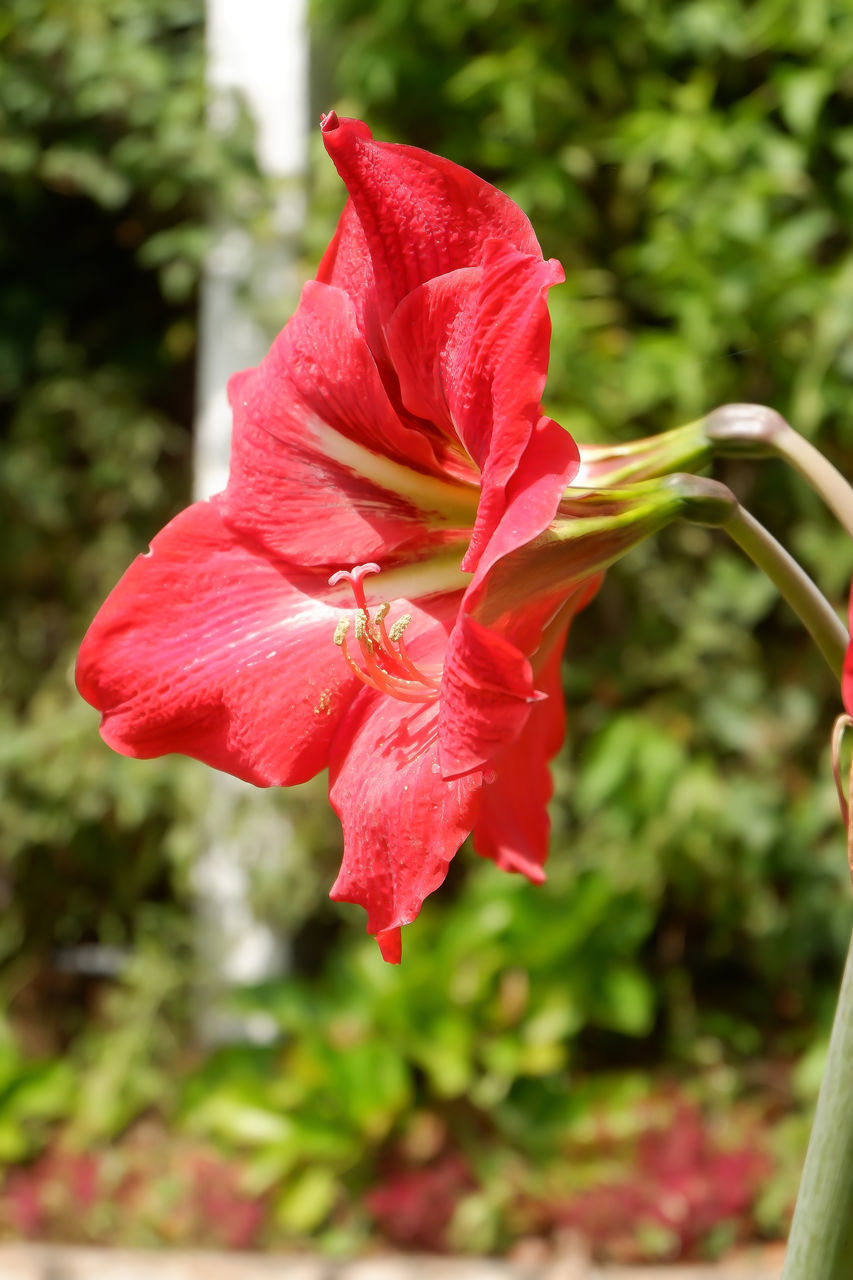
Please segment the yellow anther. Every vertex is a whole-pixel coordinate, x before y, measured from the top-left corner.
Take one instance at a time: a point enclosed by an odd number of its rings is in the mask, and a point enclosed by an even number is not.
[[[389,633],[389,639],[393,642],[398,642],[404,632],[411,622],[413,617],[409,614],[404,614],[393,623]]]
[[[440,695],[440,671],[421,670],[413,663],[406,650],[402,636],[412,621],[411,613],[402,614],[387,631],[386,623],[391,607],[387,601],[376,605],[372,616],[368,609],[361,580],[367,572],[379,572],[378,566],[370,564],[335,573],[329,580],[332,587],[342,580],[348,580],[357,606],[353,613],[337,622],[334,633],[334,642],[342,651],[343,658],[352,675],[364,685],[378,693],[388,695],[404,702],[424,704],[436,701]],[[350,652],[346,640],[351,625],[360,652]],[[326,709],[318,704],[317,714]]]

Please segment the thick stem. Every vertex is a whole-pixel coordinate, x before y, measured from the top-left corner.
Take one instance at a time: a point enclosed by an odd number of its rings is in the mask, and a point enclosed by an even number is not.
[[[774,583],[809,631],[834,674],[840,680],[849,637],[846,629],[831,606],[799,565],[781,545],[743,508],[737,503],[723,526],[730,536],[753,561]]]
[[[850,1280],[853,1275],[853,946],[851,942],[812,1132],[792,1226],[782,1280]],[[773,410],[761,406],[731,405],[715,411],[702,422],[698,439],[695,424],[667,435],[656,449],[652,441],[638,441],[615,450],[594,449],[586,452],[582,465],[586,484],[605,479],[612,483],[669,472],[679,456],[695,465],[708,459],[702,448],[702,434],[715,453],[783,457],[810,483],[853,537],[853,489],[832,465]],[[838,616],[807,575],[782,546],[720,484],[690,476],[672,475],[667,483],[679,499],[681,518],[722,527],[777,587],[809,631],[834,674],[840,679],[849,638]],[[848,848],[853,876],[853,807],[848,807]]]
[[[853,488],[819,450],[789,426],[787,431],[777,437],[776,448],[779,455],[787,460],[814,487],[848,532],[853,536]]]
[[[664,483],[679,495],[680,517],[692,523],[721,527],[771,580],[809,631],[836,677],[840,680],[846,650],[849,643],[848,633],[832,607],[801,567],[778,541],[742,507],[729,489],[717,481],[700,477],[676,475],[668,477]]]
[[[853,536],[853,488],[821,452],[802,436],[776,411],[766,406],[743,404],[725,405],[709,414],[704,421],[706,434],[718,454],[762,457],[777,456],[786,460],[799,472],[823,499],[847,531]]]
[[[853,1271],[853,945],[851,941],[811,1135],[790,1235],[782,1280],[849,1280]]]
[[[853,1274],[853,945],[851,941],[810,1141],[791,1230],[782,1280],[849,1280]],[[678,486],[685,499],[685,518],[722,526],[762,571],[768,575],[804,623],[836,676],[840,677],[849,640],[846,630],[825,598],[784,548],[731,496],[727,511],[721,486],[710,487],[713,482],[675,477],[670,482]],[[846,484],[827,463],[831,477],[823,476],[825,498],[838,515],[853,517],[853,504]],[[848,806],[848,851],[853,875],[853,824]],[[788,455],[808,459],[810,447],[803,440]],[[777,433],[785,440],[788,432]]]

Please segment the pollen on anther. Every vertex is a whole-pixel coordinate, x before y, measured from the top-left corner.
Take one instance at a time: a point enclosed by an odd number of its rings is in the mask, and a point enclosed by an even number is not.
[[[366,622],[364,614],[360,611],[355,615],[354,632],[356,640],[360,642],[364,639],[369,637],[366,632]]]
[[[390,604],[387,602],[383,602],[377,609],[375,615],[375,622],[377,626],[385,619],[390,611]]]
[[[388,634],[391,641],[396,643],[400,639],[404,632],[411,622],[412,618],[411,614],[402,614],[392,625]]]
[[[349,619],[344,618],[339,620],[336,626],[333,637],[335,645],[342,646],[349,629],[350,623]]]

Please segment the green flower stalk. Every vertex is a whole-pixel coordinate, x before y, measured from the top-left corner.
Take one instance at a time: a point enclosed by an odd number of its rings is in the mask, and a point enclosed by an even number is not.
[[[717,456],[779,457],[793,466],[822,498],[848,533],[853,537],[853,488],[821,452],[802,436],[776,411],[766,406],[746,404],[730,404],[716,409],[702,420],[705,435]]]
[[[703,418],[656,435],[616,445],[589,445],[581,447],[581,468],[575,484],[587,487],[635,482],[677,472],[695,472],[708,468],[717,457],[779,458],[789,463],[826,503],[846,530],[853,536],[853,488],[823,454],[801,435],[775,410],[766,406],[747,404],[729,404],[717,408]]]
[[[790,1235],[782,1280],[849,1280],[853,1272],[853,945],[852,941],[844,974],[822,1083]]]

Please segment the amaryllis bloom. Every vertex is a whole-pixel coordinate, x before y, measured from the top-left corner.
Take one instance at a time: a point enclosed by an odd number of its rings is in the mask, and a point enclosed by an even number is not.
[[[81,694],[102,713],[102,737],[116,750],[139,758],[180,752],[260,786],[298,784],[329,766],[331,800],[343,824],[345,855],[331,897],[363,905],[386,960],[400,957],[400,931],[444,878],[450,860],[470,831],[479,853],[539,881],[548,843],[549,762],[564,736],[559,663],[569,622],[596,586],[595,564],[584,562],[581,572],[497,573],[500,565],[548,530],[579,461],[573,439],[540,411],[550,338],[546,291],[564,277],[558,262],[545,260],[526,216],[510,199],[463,168],[414,148],[373,141],[366,125],[330,115],[323,120],[323,141],[350,194],[336,233],[295,314],[258,368],[235,376],[228,386],[234,417],[230,478],[225,491],[178,514],[128,570],[97,615],[81,647],[76,677]]]

